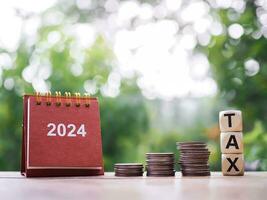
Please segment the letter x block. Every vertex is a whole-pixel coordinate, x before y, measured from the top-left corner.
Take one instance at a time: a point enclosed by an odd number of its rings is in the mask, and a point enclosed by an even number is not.
[[[241,111],[237,110],[229,110],[225,111],[221,111],[219,114],[219,121],[220,131],[223,132],[228,132],[232,131],[234,132],[238,132],[242,131],[243,127],[242,126],[242,115]]]
[[[240,176],[244,175],[244,155],[242,154],[222,154],[222,169],[223,175],[228,176]]]
[[[220,140],[221,152],[225,154],[238,153],[243,153],[243,133],[241,132],[222,132],[220,135]]]

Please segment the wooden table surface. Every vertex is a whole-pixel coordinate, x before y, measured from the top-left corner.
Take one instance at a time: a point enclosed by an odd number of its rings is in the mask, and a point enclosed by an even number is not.
[[[17,172],[0,172],[0,199],[6,200],[11,199],[17,199],[38,200],[47,199],[52,200],[65,199],[63,200],[73,199],[77,200],[84,199],[92,199],[96,200],[103,199],[147,199],[180,199],[184,200],[189,199],[196,199],[215,200],[225,199],[229,200],[250,199],[267,199],[267,172],[246,172],[245,176],[237,177],[224,177],[219,173],[214,171],[210,177],[182,177],[178,171],[175,177],[162,177],[158,178],[148,177],[122,178],[115,177],[113,173],[106,173],[105,176],[93,177],[52,178],[27,178],[23,177]]]

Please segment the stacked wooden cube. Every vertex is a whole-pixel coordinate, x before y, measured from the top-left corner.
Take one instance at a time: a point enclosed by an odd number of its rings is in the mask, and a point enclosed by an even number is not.
[[[228,110],[226,111],[221,111],[219,114],[219,124],[221,133],[220,136],[220,141],[222,157],[222,169],[223,175],[228,176],[240,176],[244,175],[244,165],[243,142],[243,135],[242,130],[243,132],[242,114],[241,111],[237,110]]]

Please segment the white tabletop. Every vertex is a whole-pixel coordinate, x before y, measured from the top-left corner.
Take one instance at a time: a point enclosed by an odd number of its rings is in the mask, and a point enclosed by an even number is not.
[[[52,178],[26,178],[21,176],[19,172],[0,172],[0,196],[2,200],[15,199],[21,199],[34,200],[47,199],[51,200],[56,199],[65,199],[63,200],[73,199],[77,200],[84,199],[92,199],[96,200],[103,199],[147,199],[178,199],[182,200],[191,199],[214,199],[218,200],[223,199],[229,200],[250,199],[267,199],[267,172],[246,172],[245,176],[235,177],[223,176],[218,172],[213,172],[210,177],[182,177],[179,171],[175,177],[149,177],[119,178],[114,176],[114,173],[105,173],[105,176],[91,177]]]

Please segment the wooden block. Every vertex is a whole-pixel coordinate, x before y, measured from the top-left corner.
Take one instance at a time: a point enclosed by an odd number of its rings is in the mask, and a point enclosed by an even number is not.
[[[221,152],[225,154],[238,153],[243,153],[243,133],[241,132],[222,132],[220,135],[220,142]]]
[[[244,154],[222,154],[222,171],[224,176],[243,176],[244,174]]]
[[[219,114],[219,121],[220,131],[223,132],[229,132],[233,131],[234,132],[238,132],[242,131],[243,127],[242,122],[242,115],[241,111],[237,110],[229,110],[225,111],[221,111]]]

